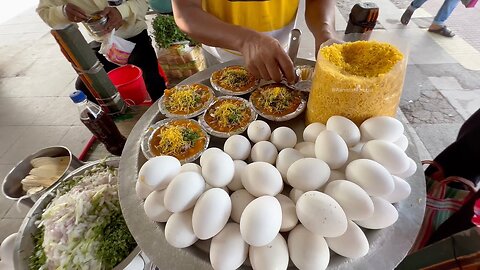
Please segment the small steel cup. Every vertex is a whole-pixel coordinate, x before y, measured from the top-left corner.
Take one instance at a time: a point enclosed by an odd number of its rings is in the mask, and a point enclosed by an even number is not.
[[[85,164],[77,158],[69,149],[63,146],[53,146],[51,147],[44,148],[30,155],[18,163],[5,177],[2,186],[2,191],[6,198],[17,201],[22,197],[26,195],[26,193],[22,188],[21,180],[27,176],[32,169],[31,160],[38,157],[51,157],[68,156],[70,159],[67,167],[59,179],[48,188],[46,188],[34,194],[27,198],[22,199],[20,202],[29,207],[33,206],[34,202],[38,200],[41,196],[43,194],[53,186],[60,181],[72,171]]]

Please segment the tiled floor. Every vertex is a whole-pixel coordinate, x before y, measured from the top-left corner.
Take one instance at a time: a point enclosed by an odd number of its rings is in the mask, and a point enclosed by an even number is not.
[[[61,53],[58,46],[49,33],[49,29],[38,17],[32,7],[19,16],[0,25],[0,176],[1,180],[15,164],[26,156],[46,146],[59,145],[65,145],[78,155],[92,134],[79,121],[76,108],[68,97],[69,93],[74,90],[73,85],[76,75]],[[19,209],[12,201],[5,198],[2,193],[0,197],[0,241],[13,232],[17,231],[28,209],[20,205]]]
[[[77,156],[92,134],[78,121],[76,109],[69,99],[68,94],[74,90],[75,73],[63,57],[47,26],[38,18],[32,7],[9,21],[0,20],[0,181],[16,163],[27,155],[43,147],[60,144],[68,146]],[[404,107],[405,119],[412,119],[416,114],[421,120],[406,128],[418,132],[415,136],[419,151],[426,150],[419,155],[424,158],[434,156],[452,141],[460,125],[480,104],[480,73],[468,70],[457,63],[458,59],[451,56],[441,43],[449,44],[447,39],[437,43],[432,36],[413,24],[407,27],[401,26],[397,20],[402,11],[386,0],[374,0],[382,9],[380,21],[386,30],[378,30],[374,36],[393,37],[403,43],[410,43],[409,69],[402,102],[413,105]],[[19,212],[13,202],[0,195],[0,242],[8,235],[17,230],[27,209],[22,206]],[[298,26],[304,29],[299,57],[313,59],[313,38],[305,28],[305,22],[299,19]],[[423,112],[429,108],[421,98],[429,99],[434,95],[445,108],[444,114],[429,113],[429,118],[422,119],[427,113]],[[344,30],[346,22],[343,18],[337,17],[337,30]]]

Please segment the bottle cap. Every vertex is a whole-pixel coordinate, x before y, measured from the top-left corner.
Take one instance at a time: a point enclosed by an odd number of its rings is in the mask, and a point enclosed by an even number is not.
[[[82,102],[87,99],[86,95],[81,91],[80,90],[76,90],[71,94],[70,95],[71,100],[75,103],[79,103]]]

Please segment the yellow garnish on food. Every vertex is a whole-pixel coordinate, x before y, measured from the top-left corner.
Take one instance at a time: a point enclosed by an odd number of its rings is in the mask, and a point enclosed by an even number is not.
[[[230,88],[237,87],[242,87],[246,85],[249,80],[248,71],[242,68],[236,68],[234,69],[229,69],[223,72],[223,73],[220,78],[221,84],[225,86]]]
[[[376,77],[380,75],[388,73],[395,65],[395,64],[403,59],[403,55],[397,48],[390,44],[376,41],[359,41],[355,42],[339,44],[335,44],[325,47],[320,50],[322,57],[339,68],[346,73],[359,76],[368,77]]]
[[[292,93],[285,87],[272,87],[262,91],[261,98],[261,102],[264,108],[272,112],[277,111],[281,111],[288,107],[290,102],[292,98]]]
[[[172,112],[178,113],[182,113],[186,114],[191,113],[197,109],[201,105],[202,97],[203,95],[207,95],[208,91],[202,90],[200,86],[196,85],[186,85],[184,86],[166,90],[167,97],[165,101],[165,105],[168,110]]]
[[[198,133],[188,127],[173,125],[169,125],[160,130],[160,132],[155,136],[159,139],[157,144],[154,146],[157,152],[161,153],[165,155],[177,156],[184,152],[194,144],[200,137]]]
[[[243,105],[239,105],[227,102],[224,102],[216,108],[213,114],[214,117],[217,121],[220,126],[226,127],[229,125],[235,124],[240,122],[242,118],[243,113],[245,112],[245,108]]]

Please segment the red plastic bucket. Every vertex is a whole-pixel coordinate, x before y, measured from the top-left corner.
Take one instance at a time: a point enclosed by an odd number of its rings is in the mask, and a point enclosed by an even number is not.
[[[107,73],[113,84],[117,89],[120,95],[125,102],[129,105],[141,105],[146,101],[151,99],[147,91],[146,86],[144,80],[142,76],[142,70],[136,66],[131,64],[123,66],[114,69]]]

